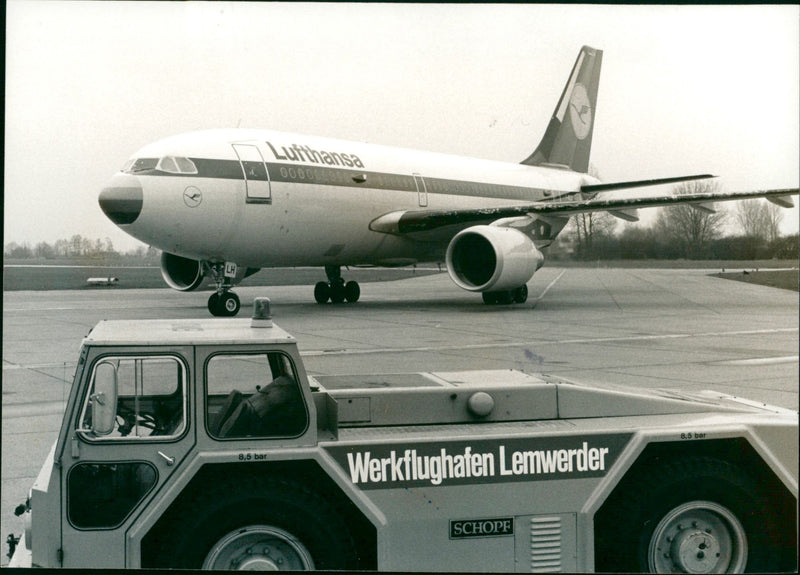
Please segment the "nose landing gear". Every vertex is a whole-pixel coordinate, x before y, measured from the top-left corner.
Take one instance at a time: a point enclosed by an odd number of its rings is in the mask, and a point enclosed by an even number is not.
[[[228,291],[223,289],[222,293],[215,292],[209,297],[208,304],[208,308],[212,315],[219,317],[233,317],[238,313],[241,307],[239,297],[234,292]]]
[[[355,281],[351,281],[345,282],[341,275],[341,270],[340,266],[325,266],[326,274],[328,278],[328,282],[319,282],[315,285],[314,296],[317,303],[323,304],[330,300],[333,303],[341,303],[345,301],[352,303],[358,301],[360,294],[360,285]]]
[[[208,304],[208,308],[212,315],[219,317],[232,317],[238,314],[241,307],[240,299],[235,293],[231,291],[233,284],[232,278],[225,275],[223,262],[210,265],[210,271],[216,285],[216,291],[209,297]]]

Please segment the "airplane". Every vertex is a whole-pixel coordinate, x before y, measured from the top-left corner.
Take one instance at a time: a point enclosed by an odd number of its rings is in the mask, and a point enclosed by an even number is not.
[[[448,274],[458,287],[481,294],[486,304],[525,303],[528,282],[544,262],[543,250],[552,243],[574,214],[605,211],[630,222],[638,220],[636,209],[687,203],[701,210],[713,209],[708,202],[762,197],[783,207],[790,207],[798,189],[603,198],[606,192],[715,177],[709,174],[609,183],[604,183],[588,173],[603,50],[582,47],[540,143],[522,163],[506,163],[266,130],[236,129],[209,130],[178,135],[150,144],[137,151],[101,190],[98,203],[108,218],[128,234],[161,250],[161,273],[168,287],[190,292],[212,278],[216,288],[208,299],[208,309],[214,316],[234,316],[241,305],[232,287],[262,267],[323,266],[328,280],[316,283],[313,296],[318,303],[356,302],[360,296],[360,284],[342,278],[342,266],[406,266],[423,262],[446,263]]]

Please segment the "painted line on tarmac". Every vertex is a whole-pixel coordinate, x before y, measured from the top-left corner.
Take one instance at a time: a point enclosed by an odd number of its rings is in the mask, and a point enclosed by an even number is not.
[[[125,269],[123,270],[132,269],[160,269],[156,266],[114,266],[90,265],[48,265],[26,264],[4,264],[3,268],[45,268],[68,269]]]
[[[341,355],[361,355],[385,353],[424,352],[452,351],[474,349],[488,349],[570,344],[587,344],[620,343],[640,341],[651,341],[692,338],[762,335],[784,333],[797,333],[799,328],[775,328],[777,329],[754,330],[721,332],[710,332],[696,333],[645,335],[622,337],[582,338],[559,340],[545,340],[474,344],[413,347],[352,349],[314,350],[301,351],[300,356],[311,357]]]
[[[531,308],[535,308],[538,304],[545,296],[548,292],[560,279],[566,272],[567,270],[565,269],[554,279],[550,282],[539,296],[532,302]]]
[[[41,402],[39,403],[9,404],[5,403],[2,408],[2,418],[15,418],[45,415],[62,414],[66,406],[66,402]]]
[[[744,366],[757,365],[772,365],[790,363],[796,363],[800,362],[800,356],[795,355],[793,356],[772,357],[735,360],[727,360],[714,362],[710,365]]]
[[[41,369],[68,367],[73,367],[76,365],[68,362],[67,362],[61,362],[57,363],[31,364],[28,365],[12,363],[7,363],[2,366],[3,371],[10,370],[18,370]]]

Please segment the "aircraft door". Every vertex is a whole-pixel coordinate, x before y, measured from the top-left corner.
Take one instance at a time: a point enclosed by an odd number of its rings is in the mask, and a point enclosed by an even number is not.
[[[267,168],[262,155],[257,146],[250,144],[232,144],[241,164],[245,179],[247,191],[246,203],[271,203],[271,188]]]
[[[418,194],[419,207],[427,207],[428,203],[427,190],[425,182],[421,175],[417,174],[413,174],[414,179]]]

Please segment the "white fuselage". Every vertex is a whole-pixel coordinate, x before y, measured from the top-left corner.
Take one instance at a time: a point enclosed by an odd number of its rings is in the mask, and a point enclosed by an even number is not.
[[[556,201],[577,195],[581,185],[598,182],[592,177],[566,169],[506,163],[263,130],[215,130],[180,135],[148,145],[137,152],[131,159],[189,158],[197,165],[197,173],[128,170],[115,176],[110,185],[129,185],[134,177],[141,188],[140,212],[131,223],[117,223],[127,233],[161,250],[195,260],[230,261],[249,267],[348,265],[403,265],[425,261],[442,261],[449,237],[428,241],[369,230],[372,221],[388,213],[406,210],[463,210],[528,204],[535,201]]]

